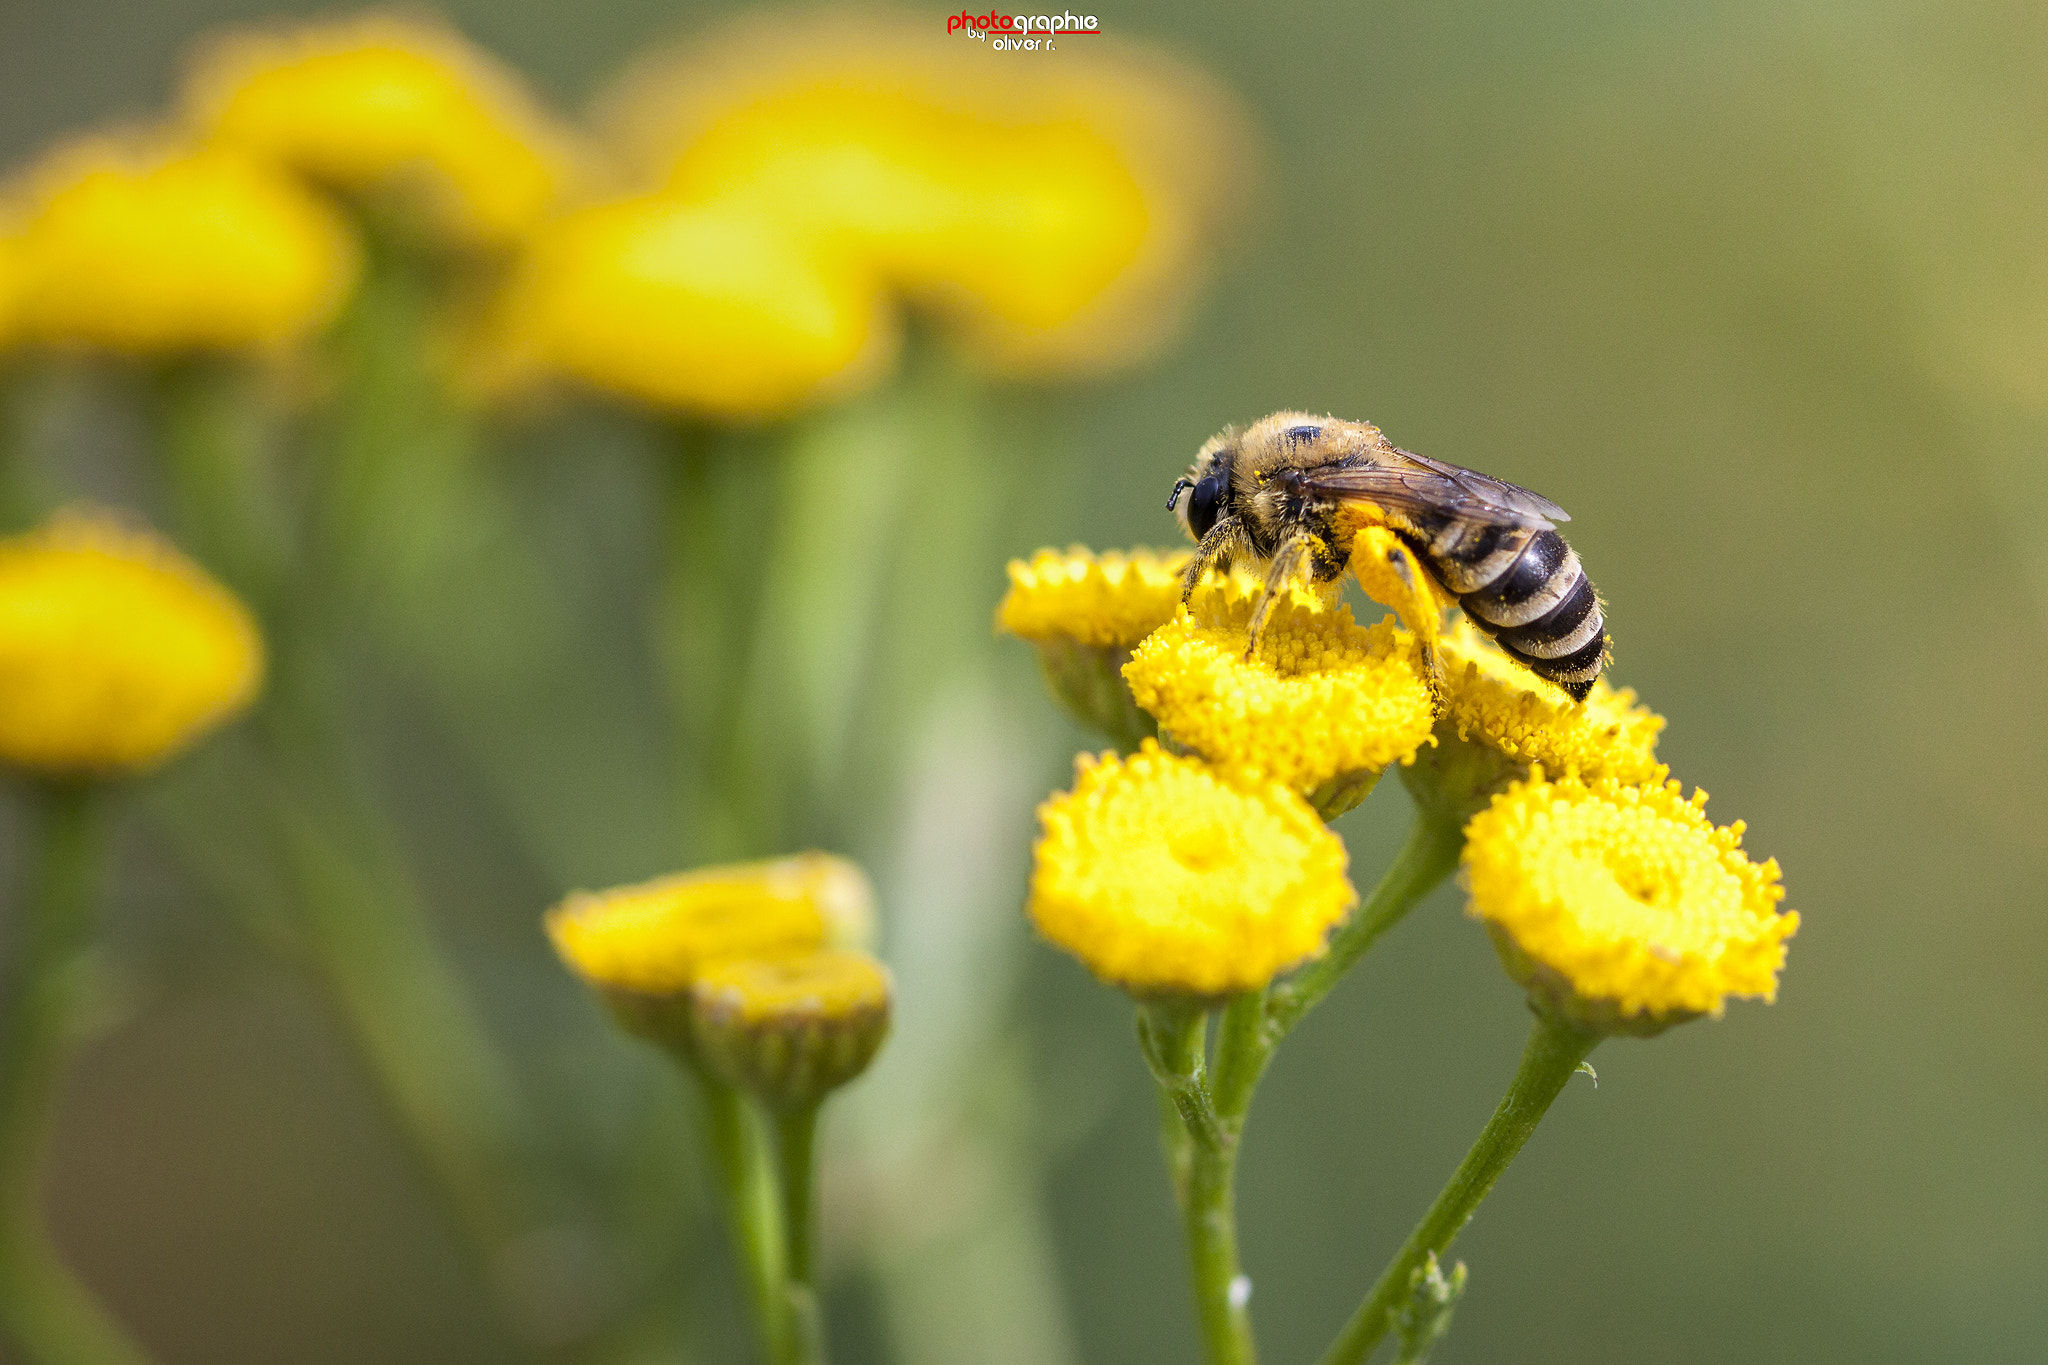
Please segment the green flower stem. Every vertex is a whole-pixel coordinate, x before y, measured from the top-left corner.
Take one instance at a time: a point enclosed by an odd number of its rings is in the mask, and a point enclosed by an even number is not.
[[[258,818],[290,906],[288,942],[326,991],[370,1077],[472,1253],[478,1274],[523,1343],[565,1349],[587,1325],[536,1317],[536,1235],[574,1222],[568,1191],[542,1158],[542,1142],[516,1076],[435,934],[399,833],[383,810],[347,729],[350,660],[339,643],[360,625],[392,552],[388,537],[393,471],[406,462],[445,458],[433,380],[420,365],[428,283],[390,252],[375,251],[369,278],[330,339],[341,373],[341,391],[317,428],[306,504],[292,504],[276,480],[251,376],[226,360],[192,360],[166,365],[153,376],[155,432],[182,534],[258,610],[272,657],[268,690],[251,726]],[[204,821],[189,821],[185,843],[209,837]]]
[[[746,1285],[765,1360],[772,1365],[797,1365],[786,1286],[788,1262],[782,1223],[783,1210],[762,1124],[754,1106],[739,1090],[698,1070],[709,1141],[734,1247]]]
[[[1197,1144],[1220,1148],[1226,1140],[1208,1089],[1206,1053],[1207,1014],[1203,1009],[1177,1003],[1140,1006],[1137,1024],[1141,1052],[1187,1134]]]
[[[511,1297],[523,1287],[502,1279],[521,1240],[561,1214],[562,1193],[538,1160],[539,1143],[514,1077],[432,934],[416,891],[388,831],[324,782],[307,791],[280,791],[270,808],[297,907],[296,932],[374,1082],[482,1261],[481,1270],[496,1294]],[[301,757],[280,760],[304,778],[310,765]]]
[[[1202,1011],[1151,1006],[1140,1010],[1141,1048],[1174,1107],[1162,1113],[1162,1142],[1180,1201],[1198,1313],[1209,1365],[1255,1365],[1256,1353],[1248,1310],[1248,1281],[1242,1276],[1238,1254],[1234,1202],[1235,1171],[1243,1113],[1219,1110],[1207,1088],[1204,1055],[1208,1018]],[[1256,1022],[1261,996],[1254,993],[1233,998],[1223,1011],[1223,1033]]]
[[[1205,1061],[1206,1017],[1197,1012],[1181,1018],[1156,1005],[1139,1011],[1140,1045],[1174,1111],[1163,1125],[1163,1143],[1185,1219],[1199,1313],[1212,1365],[1238,1365],[1255,1360],[1245,1281],[1239,1267],[1234,1207],[1235,1164],[1243,1127],[1256,1087],[1279,1042],[1389,928],[1425,897],[1455,866],[1464,841],[1461,829],[1419,812],[1405,845],[1369,899],[1337,932],[1326,955],[1278,986],[1232,997],[1221,1010],[1212,1083]]]
[[[37,495],[37,480],[27,465],[29,452],[25,434],[26,401],[24,367],[17,356],[0,354],[0,529],[10,533],[17,531],[33,520],[42,501]]]
[[[1332,937],[1326,954],[1272,988],[1266,1006],[1266,1045],[1268,1050],[1318,1004],[1384,933],[1395,925],[1455,869],[1464,844],[1462,827],[1435,819],[1418,809],[1405,844],[1369,897]]]
[[[667,482],[668,544],[655,633],[680,750],[684,827],[691,833],[693,860],[707,862],[765,855],[778,846],[780,810],[775,809],[767,774],[776,764],[747,750],[745,684],[756,649],[761,589],[770,555],[767,505],[785,455],[786,433],[724,432],[701,424],[678,422],[672,429],[673,454]]]
[[[1217,1048],[1214,1103],[1226,1131],[1234,1135],[1248,1112],[1259,1080],[1280,1042],[1384,934],[1441,883],[1455,867],[1463,846],[1463,831],[1419,811],[1404,846],[1364,904],[1333,935],[1326,954],[1266,991],[1236,996],[1224,1010]]]
[[[789,1329],[794,1359],[802,1365],[822,1365],[824,1358],[822,1308],[815,1279],[815,1202],[816,1140],[821,1104],[809,1102],[777,1114],[778,1155],[787,1253],[787,1296],[790,1313]]]
[[[1417,1272],[1424,1270],[1430,1257],[1442,1255],[1526,1141],[1563,1087],[1600,1039],[1538,1016],[1517,1071],[1497,1109],[1453,1176],[1323,1357],[1319,1365],[1360,1365],[1394,1325],[1395,1314],[1410,1297]]]
[[[0,1335],[26,1365],[145,1365],[148,1358],[65,1267],[48,1237],[39,1212],[39,1173],[50,1130],[53,1098],[74,1037],[84,958],[90,949],[102,848],[96,793],[86,786],[47,784],[34,791],[41,824],[36,862],[20,905],[0,999]]]
[[[281,500],[272,482],[254,375],[238,358],[197,356],[161,362],[150,374],[150,410],[156,446],[166,470],[175,521],[186,547],[233,587],[263,618],[276,616],[289,574],[289,537]]]

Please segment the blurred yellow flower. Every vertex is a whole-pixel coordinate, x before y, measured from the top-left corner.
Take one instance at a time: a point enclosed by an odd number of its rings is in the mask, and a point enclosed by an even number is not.
[[[1244,658],[1255,597],[1228,585],[1206,585],[1197,591],[1191,605],[1135,649],[1124,673],[1136,698],[1173,742],[1248,780],[1272,780],[1310,796],[1334,780],[1354,780],[1410,759],[1430,735],[1435,708],[1414,639],[1389,620],[1360,628],[1343,604],[1298,587],[1287,589],[1273,607],[1255,659]]]
[[[694,200],[743,200],[870,260],[899,289],[934,310],[984,365],[1027,375],[1090,372],[1141,360],[1171,332],[1241,194],[1248,144],[1231,97],[1194,73],[1102,41],[1026,71],[993,65],[981,47],[946,38],[926,18],[820,13],[778,21],[751,20],[691,55],[648,62],[610,102],[614,132],[645,175]]]
[[[1553,772],[1612,777],[1623,782],[1645,782],[1661,775],[1654,748],[1666,720],[1638,702],[1632,689],[1615,690],[1603,676],[1582,703],[1575,702],[1561,689],[1510,658],[1461,616],[1440,641],[1444,720],[1462,736],[1496,749],[1525,764],[1539,764]]]
[[[781,1108],[812,1103],[862,1073],[887,1035],[892,982],[885,966],[864,952],[828,950],[778,956],[727,959],[704,967],[692,985],[692,1030],[696,1054],[724,1079]]]
[[[1343,844],[1301,799],[1277,784],[1244,785],[1227,780],[1200,762],[1170,755],[1148,740],[1131,758],[1079,759],[1074,789],[1042,804],[1028,911],[1039,932],[1102,978],[1140,995],[1214,996],[1262,987],[1280,972],[1321,952],[1326,934],[1355,903]]]
[[[998,627],[1033,642],[1065,637],[1087,645],[1130,648],[1163,625],[1173,616],[1180,602],[1182,571],[1190,556],[1186,550],[1163,553],[1146,549],[1095,553],[1077,545],[1065,551],[1041,549],[1028,561],[1012,560],[1007,567],[1010,586],[998,609]]]
[[[855,390],[883,374],[899,347],[899,325],[874,277],[838,255],[818,250],[751,212],[727,206],[688,205],[665,195],[595,205],[556,221],[534,237],[501,303],[500,323],[508,373],[531,365],[561,371],[601,388],[655,404],[727,419],[761,419]]]
[[[568,135],[543,114],[516,76],[441,23],[386,13],[348,19],[230,31],[205,45],[186,82],[185,99],[191,118],[209,137],[351,191],[390,188],[412,195],[437,229],[461,242],[508,243],[535,227],[561,197],[574,166]]]
[[[546,930],[565,963],[594,986],[657,995],[684,993],[706,963],[733,956],[770,956],[862,942],[872,928],[872,893],[859,867],[841,858],[814,852],[768,861],[709,867],[597,893],[575,892],[545,916]]]
[[[1539,773],[1504,792],[1468,824],[1464,859],[1473,915],[1486,921],[1512,974],[1529,987],[1536,1002],[1586,1031],[1648,1033],[1701,1014],[1720,1015],[1728,995],[1775,999],[1778,972],[1800,917],[1775,911],[1782,894],[1776,861],[1753,864],[1741,850],[1742,824],[1717,829],[1704,816],[1705,793],[1684,799],[1677,782],[1633,787],[1602,778],[1589,784],[1573,776],[1548,781]]]
[[[76,777],[133,773],[153,767],[245,709],[259,691],[264,669],[263,647],[255,622],[239,601],[165,541],[103,512],[62,512],[37,530],[0,541],[0,761],[47,776]]]
[[[0,352],[16,342],[21,329],[22,253],[20,244],[4,224],[0,224]]]
[[[332,208],[284,175],[244,156],[217,148],[190,152],[134,140],[99,139],[63,148],[25,178],[18,245],[20,322],[24,335],[46,342],[83,344],[139,353],[281,344],[303,336],[329,320],[348,296],[358,274],[359,254],[351,229]]]

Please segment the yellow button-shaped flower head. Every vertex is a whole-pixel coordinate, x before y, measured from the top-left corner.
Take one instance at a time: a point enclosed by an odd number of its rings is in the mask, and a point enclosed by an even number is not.
[[[730,958],[704,967],[692,986],[693,1036],[698,1056],[713,1073],[780,1109],[812,1104],[863,1072],[885,1039],[889,1024],[892,985],[886,967],[866,953],[838,949],[769,957]]]
[[[831,855],[813,852],[765,861],[707,867],[596,893],[576,891],[546,915],[546,927],[558,953],[574,971],[595,986],[662,994],[686,991],[702,964],[725,957],[770,955],[862,942],[872,929],[873,898],[866,878],[857,865]]]
[[[816,13],[782,25],[752,20],[688,56],[650,63],[610,102],[616,135],[644,170],[694,200],[742,199],[863,254],[899,288],[929,305],[986,365],[1026,373],[1088,372],[1137,360],[1170,330],[1238,196],[1247,143],[1229,98],[1192,73],[1079,37],[1059,41],[1059,59],[1024,72],[991,65],[985,48],[913,23]]]
[[[185,152],[98,140],[60,151],[28,178],[30,206],[20,227],[20,321],[24,334],[46,342],[80,344],[137,353],[277,345],[302,337],[331,319],[354,285],[360,260],[352,231],[331,207],[284,174],[243,155],[220,149]]]
[[[1164,555],[1148,550],[1095,554],[1077,546],[1066,551],[1040,550],[1030,561],[1012,560],[1008,567],[1010,587],[998,610],[998,627],[1034,643],[1050,689],[1074,717],[1128,750],[1154,733],[1153,720],[1136,705],[1122,671],[1134,646],[1172,617],[1181,599],[1180,572],[1189,557],[1185,551]]]
[[[242,711],[258,692],[264,668],[261,640],[252,616],[235,598],[167,543],[106,514],[66,513],[36,531],[0,541],[0,761],[47,776],[73,778],[134,773],[154,766]]]
[[[508,243],[538,224],[561,194],[573,165],[568,138],[543,115],[515,76],[442,25],[383,14],[334,22],[226,33],[206,50],[187,83],[186,99],[195,122],[214,139],[351,190],[392,189],[414,197],[434,228],[461,242]]]
[[[1302,794],[1331,817],[1363,797],[1385,768],[1410,760],[1430,736],[1435,707],[1414,638],[1387,619],[1367,628],[1357,625],[1346,606],[1306,589],[1290,588],[1274,603],[1255,658],[1244,657],[1258,591],[1230,581],[1197,589],[1192,605],[1138,646],[1125,670],[1134,695],[1172,742],[1249,781],[1274,780]]]
[[[763,419],[857,389],[882,374],[897,350],[898,325],[874,276],[842,256],[816,248],[751,211],[655,196],[597,205],[557,221],[535,238],[502,310],[507,344],[515,353],[604,389],[662,406],[727,419]]]
[[[1029,561],[1013,560],[1008,564],[1009,589],[998,609],[998,624],[1003,630],[1034,642],[1062,639],[1093,646],[1131,648],[1172,619],[1181,599],[1181,573],[1190,557],[1187,551],[1164,553],[1148,550],[1092,552],[1077,545],[1065,551],[1041,549]]]
[[[1575,702],[1560,688],[1512,660],[1462,616],[1440,642],[1445,723],[1463,737],[1490,746],[1526,765],[1541,764],[1547,771],[1613,778],[1622,782],[1644,782],[1659,776],[1655,747],[1665,719],[1638,703],[1633,689],[1613,689],[1602,676],[1583,702]]]
[[[1343,844],[1299,797],[1278,784],[1244,785],[1227,780],[1203,763],[1165,753],[1149,740],[1130,758],[1080,759],[1074,789],[1042,804],[1028,910],[1039,932],[1103,979],[1143,997],[1214,997],[1264,986],[1278,973],[1322,952],[1326,934],[1355,903]]]
[[[1798,927],[1798,914],[1777,912],[1782,893],[1776,860],[1756,865],[1742,853],[1742,824],[1717,829],[1705,818],[1703,792],[1684,799],[1676,782],[1631,787],[1607,778],[1546,780],[1540,774],[1512,786],[1469,823],[1464,858],[1473,915],[1486,921],[1510,973],[1530,989],[1532,1003],[1584,1031],[1649,1034],[1704,1013],[1719,1016],[1729,995],[1774,999],[1788,939]]]

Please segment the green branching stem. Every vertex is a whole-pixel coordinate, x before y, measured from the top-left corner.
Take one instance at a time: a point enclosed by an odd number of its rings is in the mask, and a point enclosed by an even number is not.
[[[1256,1353],[1248,1311],[1249,1285],[1240,1268],[1235,1221],[1234,1184],[1243,1112],[1220,1109],[1208,1086],[1206,1060],[1207,1012],[1198,1007],[1154,1004],[1140,1008],[1139,1043],[1172,1109],[1162,1109],[1162,1142],[1181,1208],[1199,1319],[1209,1365],[1255,1365]],[[1224,1036],[1243,1018],[1256,1019],[1262,996],[1256,993],[1233,998],[1224,1010]]]
[[[1242,1117],[1250,1108],[1254,1091],[1279,1043],[1389,929],[1432,892],[1454,870],[1463,847],[1463,831],[1418,812],[1405,844],[1369,897],[1333,935],[1325,955],[1263,993],[1238,997],[1224,1013],[1218,1041],[1216,1067],[1216,1107],[1222,1114]]]
[[[1361,1365],[1394,1325],[1396,1314],[1410,1297],[1418,1270],[1424,1270],[1430,1257],[1442,1255],[1524,1144],[1570,1077],[1600,1039],[1539,1015],[1533,1027],[1518,1070],[1494,1114],[1450,1180],[1322,1358],[1320,1365]]]
[[[1211,1365],[1248,1365],[1256,1359],[1248,1311],[1250,1283],[1239,1266],[1234,1208],[1235,1165],[1243,1128],[1257,1085],[1278,1043],[1384,933],[1433,890],[1455,868],[1464,840],[1459,827],[1419,811],[1407,842],[1371,896],[1336,933],[1325,956],[1272,988],[1229,997],[1220,1011],[1213,1073],[1207,1062],[1207,1013],[1198,1006],[1151,1004],[1139,1009],[1138,1029],[1141,1048],[1168,1105],[1162,1107],[1162,1146],[1184,1217],[1199,1315]]]
[[[64,1265],[48,1236],[39,1209],[39,1171],[48,1140],[57,1085],[75,1035],[84,966],[93,936],[94,903],[103,854],[96,793],[86,786],[46,784],[33,789],[40,825],[29,884],[20,898],[0,995],[0,1337],[26,1365],[146,1365],[147,1358]]]

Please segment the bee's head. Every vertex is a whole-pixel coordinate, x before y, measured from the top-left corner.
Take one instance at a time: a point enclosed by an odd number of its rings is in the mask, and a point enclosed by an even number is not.
[[[1189,536],[1198,541],[1208,533],[1219,517],[1228,485],[1233,457],[1232,439],[1235,430],[1227,430],[1205,443],[1186,474],[1176,481],[1167,504]]]

